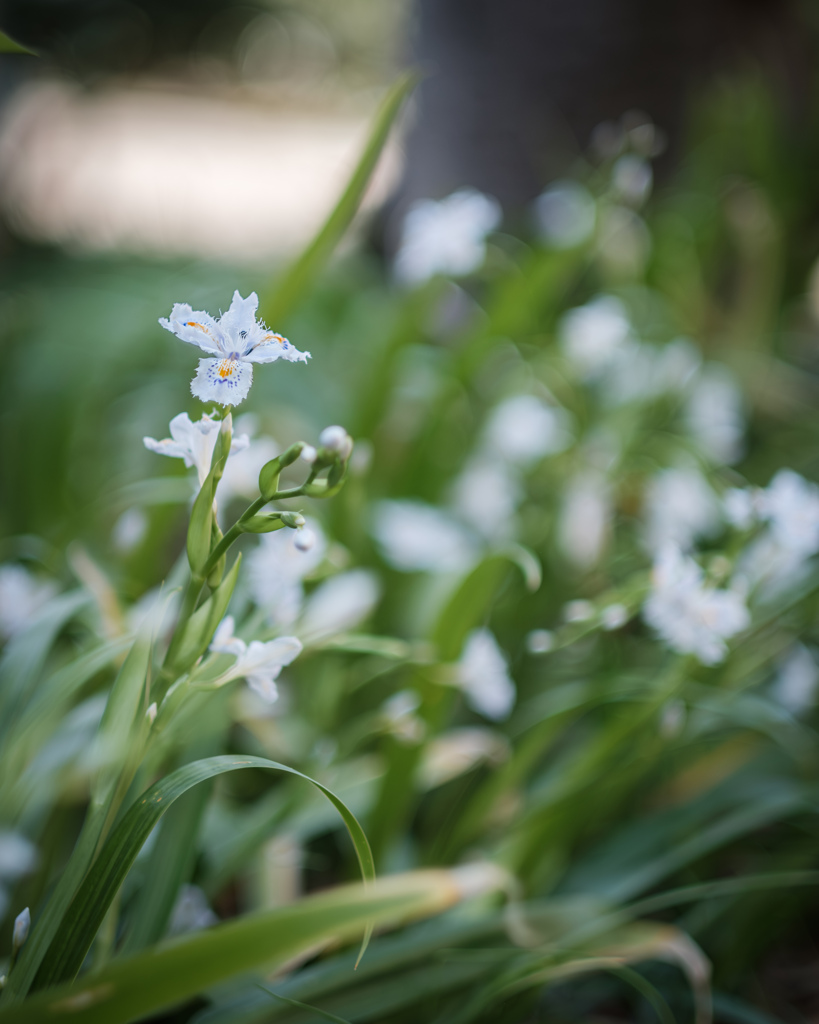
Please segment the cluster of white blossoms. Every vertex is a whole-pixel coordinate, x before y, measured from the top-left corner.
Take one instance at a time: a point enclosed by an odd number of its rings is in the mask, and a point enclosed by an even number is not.
[[[655,564],[652,576],[652,591],[644,606],[643,614],[646,621],[672,650],[685,654],[694,654],[704,665],[713,665],[722,661],[727,653],[726,640],[750,626],[750,615],[741,590],[719,589],[707,582],[700,565],[670,544],[660,554]]]
[[[602,401],[607,407],[654,401],[666,393],[683,397],[682,424],[708,460],[716,464],[732,464],[742,455],[745,426],[742,392],[734,376],[726,367],[716,364],[703,364],[697,347],[688,339],[678,338],[661,347],[639,341],[623,301],[614,296],[601,294],[582,306],[569,310],[558,324],[558,342],[571,367],[582,381],[597,386]]]
[[[644,501],[644,512],[646,523],[646,540],[650,550],[657,553],[671,543],[684,551],[690,549],[696,540],[715,536],[722,527],[722,508],[716,495],[699,469],[693,466],[664,468],[648,480]]]
[[[216,319],[205,311],[194,311],[189,304],[175,303],[170,318],[160,318],[159,323],[183,341],[201,349],[213,358],[200,359],[197,372],[191,384],[191,393],[204,402],[214,401],[225,406],[235,406],[246,398],[252,382],[254,363],[269,363],[281,359],[306,362],[311,353],[299,351],[283,336],[269,330],[256,317],[258,297],[254,291],[245,299],[236,290],[228,311]]]
[[[774,477],[767,488],[733,489],[726,494],[724,504],[726,518],[739,529],[746,530],[762,525],[764,529],[749,544],[738,561],[738,570],[749,586],[759,588],[762,597],[774,600],[782,590],[791,587],[809,571],[808,559],[819,552],[819,486],[808,481],[792,470],[782,468]]]
[[[728,651],[724,641],[745,629],[751,623],[746,599],[768,603],[794,587],[810,569],[806,560],[819,553],[819,487],[788,468],[778,471],[766,488],[734,488],[727,491],[720,503],[702,474],[692,467],[663,470],[650,482],[646,500],[648,544],[657,555],[653,577],[653,589],[644,609],[644,618],[674,651],[695,654],[705,665],[720,662]],[[732,584],[724,590],[707,583],[698,564],[685,554],[699,538],[715,536],[727,524],[743,532],[754,531],[735,561]],[[781,704],[797,706],[807,699],[799,693],[812,690],[813,662],[802,652],[782,675]]]
[[[419,285],[437,274],[460,276],[469,274],[480,268],[486,257],[486,237],[500,224],[501,208],[496,200],[472,189],[463,189],[440,201],[422,200],[412,205],[403,222],[400,246],[395,258],[394,271],[397,281],[410,286]]]
[[[564,451],[573,442],[570,419],[564,408],[533,394],[516,394],[504,399],[491,411],[476,448],[452,486],[447,507],[443,509],[415,499],[384,500],[375,505],[372,532],[386,561],[401,572],[459,572],[469,568],[480,556],[486,545],[506,542],[514,537],[516,509],[524,494],[523,477],[541,458]]]

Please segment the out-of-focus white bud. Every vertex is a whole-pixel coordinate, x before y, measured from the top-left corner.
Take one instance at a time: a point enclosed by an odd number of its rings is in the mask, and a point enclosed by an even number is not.
[[[293,541],[295,547],[300,551],[305,552],[310,550],[316,545],[316,535],[309,529],[303,527],[298,529]]]
[[[313,464],[317,457],[317,451],[315,447],[311,445],[305,445],[300,454],[300,458],[305,462],[309,464]]]
[[[28,936],[31,923],[31,917],[30,910],[27,906],[15,919],[13,928],[12,951],[12,955],[15,956],[25,943]]]
[[[641,157],[630,153],[622,156],[616,161],[612,170],[612,186],[615,192],[628,203],[635,206],[640,206],[647,198],[651,190],[653,179],[653,175],[651,165]]]
[[[563,612],[563,618],[568,623],[576,623],[585,622],[593,618],[595,614],[595,609],[593,604],[586,600],[579,599],[568,602],[564,607]]]
[[[460,899],[466,899],[494,892],[508,890],[513,884],[512,876],[500,866],[489,862],[476,862],[471,864],[467,864],[451,869],[450,874],[458,888]]]
[[[685,725],[687,717],[687,709],[685,703],[678,699],[673,699],[666,702],[661,709],[659,727],[660,735],[665,739],[673,739],[681,733]]]
[[[622,604],[618,603],[614,603],[605,607],[601,612],[600,617],[601,627],[607,631],[614,631],[626,624],[629,618],[629,613],[627,608]]]
[[[549,653],[554,648],[554,636],[551,631],[544,629],[536,629],[529,632],[525,639],[526,648],[529,653],[537,655]]]
[[[156,702],[152,702],[149,706],[146,711],[146,717],[150,725],[156,720],[158,710]]]
[[[319,436],[319,442],[320,446],[338,455],[340,459],[345,460],[349,458],[353,448],[353,442],[346,430],[342,427],[338,425],[333,425],[324,429]]]

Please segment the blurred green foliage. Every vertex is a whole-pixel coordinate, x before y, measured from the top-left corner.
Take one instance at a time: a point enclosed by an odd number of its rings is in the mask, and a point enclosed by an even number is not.
[[[361,252],[337,262],[276,329],[313,354],[310,368],[277,365],[258,375],[246,407],[282,447],[333,422],[344,423],[359,447],[346,488],[325,508],[306,499],[300,507],[323,522],[329,553],[305,584],[311,594],[343,567],[369,567],[381,580],[382,598],[365,624],[313,643],[287,671],[286,700],[274,718],[248,709],[239,689],[201,692],[169,728],[139,781],[203,757],[242,754],[281,760],[332,788],[362,821],[381,873],[490,859],[515,877],[508,906],[488,896],[443,917],[379,937],[354,975],[354,953],[336,949],[269,982],[278,999],[247,978],[222,984],[182,1015],[198,1023],[326,1020],[301,1002],[355,1022],[595,1020],[603,1014],[703,1020],[711,962],[718,1020],[749,1021],[792,1012],[771,950],[811,947],[815,934],[817,755],[814,706],[794,715],[776,701],[771,684],[793,643],[817,644],[818,579],[815,561],[784,596],[752,606],[754,621],[724,662],[711,667],[667,650],[639,618],[652,560],[645,543],[645,494],[658,472],[689,460],[718,495],[745,482],[763,487],[783,465],[817,479],[817,285],[811,274],[819,247],[815,134],[789,132],[767,88],[751,78],[726,82],[701,102],[683,167],[639,212],[610,195],[611,164],[578,168],[601,217],[623,209],[645,258],[625,259],[622,240],[606,253],[599,234],[564,249],[500,232],[491,236],[483,269],[456,284],[439,276],[414,289],[400,289],[373,256]],[[8,642],[0,675],[11,693],[37,694],[12,747],[16,789],[4,795],[4,825],[20,829],[41,849],[41,868],[16,884],[6,925],[26,902],[36,906],[67,860],[94,773],[71,743],[111,682],[129,606],[161,579],[178,579],[190,490],[177,463],[159,466],[141,436],[162,436],[172,415],[198,406],[186,397],[192,351],[169,340],[155,320],[179,300],[210,311],[226,306],[233,287],[267,293],[270,270],[69,256],[19,247],[3,278],[2,530],[6,560],[24,559],[80,595],[25,640]],[[337,814],[297,785],[250,770],[222,778],[208,801],[176,805],[163,821],[155,849],[178,851],[162,905],[137,933],[156,939],[183,882],[196,881],[224,917],[256,909],[275,915],[295,894],[356,877],[354,856],[340,844]],[[571,442],[526,466],[511,530],[486,537],[470,565],[406,572],[374,538],[380,500],[413,499],[450,512],[452,487],[478,450],[498,403],[520,393],[545,396],[570,417]],[[613,403],[614,377],[591,383],[572,371],[560,342],[563,316],[602,293],[619,298],[644,352],[663,353],[682,334],[739,380],[749,422],[741,460],[709,457],[686,432],[679,392]],[[569,557],[560,526],[567,494],[580,469],[596,468],[616,437],[607,484],[613,518],[602,551],[587,562]],[[518,697],[507,722],[476,712],[453,673],[473,630],[489,627],[508,658]],[[157,863],[150,852],[137,860],[92,953],[92,964],[121,979],[141,942],[127,937]],[[723,524],[698,549],[715,579],[740,557],[742,540]],[[148,529],[124,555],[110,540],[117,518],[134,506],[147,511]],[[230,608],[250,636],[274,635],[248,589],[240,584]],[[600,612],[622,604],[628,622],[601,631]],[[580,616],[565,613],[577,599],[592,603]]]

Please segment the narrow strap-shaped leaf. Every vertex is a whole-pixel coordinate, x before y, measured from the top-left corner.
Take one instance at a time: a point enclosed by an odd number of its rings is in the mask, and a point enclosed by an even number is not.
[[[277,770],[306,779],[319,789],[337,808],[350,834],[364,879],[369,881],[375,878],[374,864],[367,839],[355,816],[334,793],[317,781],[283,764],[259,757],[218,756],[197,761],[177,770],[155,784],[134,803],[111,834],[84,881],[65,917],[60,930],[42,962],[34,984],[38,990],[74,978],[81,966],[107,910],[146,839],[167,808],[180,796],[198,783],[230,771],[251,767]]]
[[[136,639],[112,687],[100,727],[97,752],[102,764],[92,784],[92,797],[83,828],[68,863],[43,912],[38,919],[0,998],[4,1004],[23,998],[29,990],[38,970],[89,867],[109,821],[112,801],[119,787],[131,780],[123,780],[124,763],[112,761],[118,751],[130,751],[132,730],[139,720],[145,703],[151,648],[149,636],[141,635]]]
[[[47,604],[26,629],[17,634],[6,646],[0,664],[0,740],[16,725],[17,717],[22,711],[31,689],[42,670],[54,641],[67,622],[85,605],[90,603],[91,597],[84,590],[76,590],[59,596]]]
[[[128,750],[135,723],[147,707],[147,686],[152,646],[150,636],[147,631],[137,636],[115,680],[108,698],[97,736],[97,759],[102,765],[92,784],[92,802],[101,805],[105,804],[118,783],[119,772],[111,769],[118,761],[121,765],[122,752]]]
[[[292,905],[250,915],[215,926],[186,938],[172,940],[130,958],[123,958],[82,979],[81,983],[39,993],[22,1004],[0,1012],[0,1024],[44,1024],[60,1020],[86,1024],[126,1024],[181,1002],[233,976],[262,968],[272,969],[330,940],[352,938],[367,922],[388,923],[438,914],[478,891],[471,878],[463,876],[463,869],[421,871],[382,879],[365,887],[358,883],[310,896]],[[482,892],[494,887],[489,878]]]
[[[291,267],[270,297],[263,297],[262,311],[268,323],[273,325],[282,323],[320,272],[355,216],[392,126],[405,100],[417,81],[416,74],[406,74],[396,83],[387,95],[376,115],[368,141],[341,197],[327,220],[303,253]]]
[[[122,955],[129,955],[157,942],[163,937],[180,887],[188,879],[196,854],[195,837],[197,836],[202,816],[212,792],[212,785],[202,784],[180,798],[162,820],[157,840],[153,845],[146,867],[146,874],[151,883],[143,887],[134,909],[134,914],[121,949]]]
[[[511,564],[518,565],[517,561],[503,553],[487,557],[465,576],[445,607],[436,624],[432,638],[438,649],[441,660],[450,661],[459,657],[466,636],[471,630],[485,621],[488,610]]]

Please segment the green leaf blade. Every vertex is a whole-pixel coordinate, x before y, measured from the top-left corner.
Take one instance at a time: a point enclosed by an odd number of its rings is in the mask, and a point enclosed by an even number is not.
[[[34,982],[34,988],[41,989],[74,978],[79,970],[107,911],[144,842],[164,812],[179,797],[200,782],[237,769],[252,767],[277,770],[305,779],[318,788],[335,806],[348,829],[365,882],[375,878],[373,857],[364,832],[354,815],[339,798],[319,782],[285,765],[264,758],[220,756],[194,762],[179,769],[155,784],[134,803],[114,830],[81,886],[62,923],[61,928],[43,960]],[[366,933],[364,947],[370,936]]]
[[[355,216],[394,122],[406,99],[418,81],[418,75],[411,73],[400,78],[387,95],[375,117],[370,135],[357,165],[341,197],[325,223],[303,253],[290,268],[271,295],[262,298],[262,311],[268,324],[281,324],[295,307],[323,268]]]

